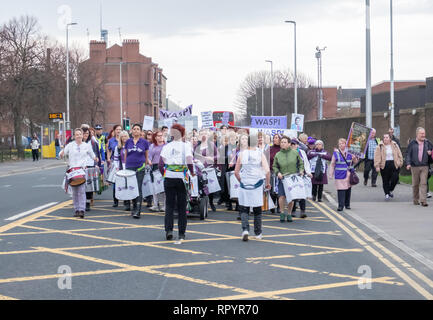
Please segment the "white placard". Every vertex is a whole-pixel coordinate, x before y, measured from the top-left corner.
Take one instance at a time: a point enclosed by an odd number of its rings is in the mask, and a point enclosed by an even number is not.
[[[154,126],[154,118],[149,116],[145,116],[144,118],[143,125],[143,130],[153,130]]]
[[[209,112],[203,112],[201,113],[202,119],[202,128],[208,128],[213,127],[213,115],[212,111],[207,111]]]

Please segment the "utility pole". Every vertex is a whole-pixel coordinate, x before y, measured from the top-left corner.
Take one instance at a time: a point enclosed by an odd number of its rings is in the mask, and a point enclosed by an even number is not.
[[[370,46],[371,42],[370,37],[370,0],[366,0],[366,126],[370,128],[372,127],[372,103],[371,82],[371,50]]]
[[[316,55],[315,55],[318,61],[318,119],[321,120],[323,119],[323,103],[324,99],[323,99],[322,78],[322,53],[320,53],[326,49],[326,46],[322,49],[320,49],[317,45],[316,50]]]
[[[394,81],[393,50],[393,2],[394,1],[390,0],[390,28],[391,50],[391,60],[390,81],[390,110],[391,116],[390,123],[390,127],[394,129],[395,125],[395,115],[394,94]]]

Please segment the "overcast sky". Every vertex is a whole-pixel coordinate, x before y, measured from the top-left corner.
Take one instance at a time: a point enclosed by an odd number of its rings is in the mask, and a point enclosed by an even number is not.
[[[140,53],[150,57],[163,68],[167,79],[167,92],[174,102],[179,102],[183,107],[194,104],[194,114],[208,110],[233,110],[239,86],[248,73],[270,69],[264,60],[273,60],[275,70],[294,68],[294,26],[283,22],[294,19],[297,23],[297,46],[298,72],[304,74],[317,84],[317,62],[314,48],[327,46],[323,56],[323,86],[341,86],[345,88],[365,88],[365,0],[272,0],[268,1],[248,0],[170,0],[148,1],[125,0],[121,1],[103,0],[103,27],[109,31],[109,45],[119,43],[119,27],[123,39],[140,39]],[[394,67],[396,80],[422,80],[433,75],[433,24],[433,0],[394,0]],[[64,43],[66,38],[60,26],[70,14],[73,21],[80,23],[71,30],[70,38],[74,44],[87,48],[88,30],[90,39],[99,39],[100,9],[101,0],[47,0],[41,1],[19,0],[3,2],[0,14],[0,22],[5,22],[14,17],[29,14],[38,18],[43,32]],[[390,69],[390,37],[389,0],[371,0],[372,80],[373,84],[389,79]]]

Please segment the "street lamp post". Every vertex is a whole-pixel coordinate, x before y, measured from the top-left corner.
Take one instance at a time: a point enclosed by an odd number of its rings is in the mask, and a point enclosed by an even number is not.
[[[366,0],[366,101],[366,126],[370,128],[372,127],[372,108],[371,75],[371,55],[370,42],[371,44],[370,37],[370,0]]]
[[[274,114],[274,109],[273,88],[274,84],[273,69],[273,61],[269,60],[264,61],[270,63],[271,67],[271,116],[275,115]]]
[[[294,113],[297,114],[298,114],[298,110],[297,91],[298,87],[297,70],[297,50],[296,37],[297,39],[296,32],[296,22],[294,21],[284,21],[287,23],[292,23],[294,26]]]
[[[391,60],[390,81],[390,110],[391,116],[390,123],[390,127],[394,129],[395,125],[395,121],[394,90],[394,81],[393,50],[393,2],[394,1],[390,0],[390,28],[391,50]]]
[[[66,71],[67,95],[66,101],[67,111],[67,117],[66,122],[67,126],[66,130],[70,130],[70,110],[69,91],[69,26],[77,25],[77,23],[70,23],[66,25]]]
[[[321,52],[325,50],[326,48],[321,49],[318,47],[316,47],[316,55],[315,55],[318,60],[318,116],[319,120],[323,120],[323,103],[324,99],[323,99],[322,78],[322,56]]]

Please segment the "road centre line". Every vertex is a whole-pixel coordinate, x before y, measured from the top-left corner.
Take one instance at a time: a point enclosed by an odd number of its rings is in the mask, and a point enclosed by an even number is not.
[[[25,216],[29,215],[33,213],[44,209],[52,206],[58,203],[59,202],[52,202],[27,211],[19,214],[17,214],[9,218],[5,219],[5,221],[14,221]]]
[[[328,208],[329,212],[328,212],[323,208],[315,203],[311,203],[315,206],[339,226],[347,233],[357,242],[367,250],[375,256],[383,263],[387,266],[403,279],[413,288],[424,297],[429,300],[433,300],[433,295],[411,278],[405,273],[398,268],[386,258],[377,251],[370,246],[363,240],[361,239],[345,226],[342,221],[351,224],[350,222],[343,218],[335,211]],[[339,217],[341,221],[340,221],[335,217]],[[356,231],[358,228],[354,226]],[[323,206],[327,206],[322,203]]]
[[[52,207],[36,213],[16,221],[15,221],[3,226],[0,226],[0,234],[4,232],[19,226],[36,219],[49,213],[54,212],[60,209],[62,209],[66,206],[72,203],[72,200],[68,200]]]

